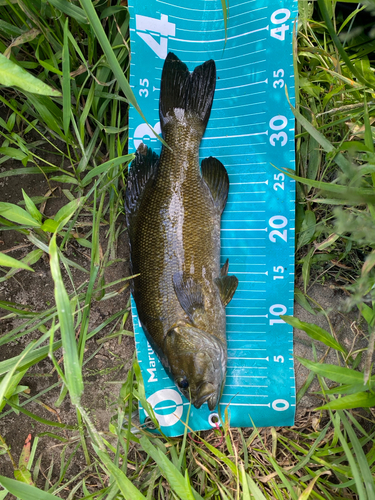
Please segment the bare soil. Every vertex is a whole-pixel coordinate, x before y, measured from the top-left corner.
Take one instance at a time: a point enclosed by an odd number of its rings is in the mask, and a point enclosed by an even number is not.
[[[111,416],[115,413],[120,388],[132,363],[134,348],[134,338],[122,336],[120,343],[117,338],[105,342],[99,351],[84,367],[85,390],[82,399],[83,405],[90,414],[99,431],[107,432]],[[42,457],[38,485],[43,487],[50,467],[55,464],[51,479],[53,485],[60,472],[60,457],[64,444],[43,433],[52,432],[73,441],[66,453],[67,458],[77,443],[78,431],[65,431],[42,424],[21,413],[17,414],[7,405],[0,414],[0,434],[10,448],[12,456],[17,464],[28,434],[40,437],[36,458]],[[27,410],[46,419],[74,425],[77,421],[75,408],[71,404],[68,395],[57,409],[55,404],[60,394],[61,384],[51,360],[47,358],[29,369],[21,384],[29,387],[29,397],[41,395],[26,406]],[[47,254],[33,266],[35,272],[21,271],[10,279],[0,284],[0,299],[26,305],[33,311],[43,311],[54,305],[54,286],[49,267],[49,260]],[[44,175],[24,175],[0,179],[0,201],[17,203],[23,199],[21,188],[31,197],[44,195],[50,189]],[[112,314],[125,308],[130,294],[126,290],[120,295],[105,301],[93,301],[90,316],[89,332],[101,324]],[[20,260],[35,248],[23,235],[14,231],[1,231],[0,236],[0,251],[13,250],[8,254]],[[122,259],[107,268],[105,274],[106,284],[129,275],[127,235],[123,232],[117,246],[117,258]],[[0,361],[11,358],[19,354],[32,339],[39,338],[41,333],[36,331],[0,348]],[[52,216],[69,201],[61,191],[62,185],[51,182],[52,187],[59,186],[45,206],[45,215]],[[66,255],[85,269],[90,270],[89,251],[78,245],[69,245]],[[24,321],[17,318],[6,319],[8,312],[0,308],[0,337]],[[74,456],[66,474],[69,479],[79,473],[87,464],[80,449]],[[97,340],[109,334],[113,324],[105,328],[95,337],[87,342],[85,359],[89,358],[99,346]],[[9,477],[13,477],[13,466],[7,454],[0,456],[0,474]],[[88,275],[72,267],[71,271],[75,287],[88,280]],[[60,266],[68,293],[74,291],[65,269]],[[0,171],[19,168],[19,162],[9,162]],[[104,253],[107,245],[104,226],[101,232],[101,245]],[[130,316],[125,326],[129,330],[133,330]],[[58,360],[62,357],[61,349],[55,353]],[[93,487],[102,487],[93,480]],[[26,400],[21,394],[20,403]],[[121,217],[117,223],[123,224]]]

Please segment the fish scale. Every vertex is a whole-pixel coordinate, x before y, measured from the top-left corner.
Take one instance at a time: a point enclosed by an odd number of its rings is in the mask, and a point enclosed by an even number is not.
[[[201,255],[205,256],[205,266],[207,279],[212,282],[213,276],[220,276],[220,216],[214,213],[212,202],[208,203],[208,192],[199,173],[198,154],[198,144],[195,145],[196,152],[185,159],[188,165],[184,172],[186,178],[182,184],[180,162],[176,162],[173,154],[166,150],[161,158],[160,167],[153,191],[155,195],[147,200],[147,204],[139,209],[140,218],[145,217],[146,221],[140,232],[137,232],[133,252],[143,257],[133,261],[134,273],[140,273],[139,284],[141,299],[138,304],[150,318],[155,318],[152,329],[155,333],[155,341],[160,343],[169,329],[179,320],[187,319],[177,299],[173,286],[172,279],[165,279],[164,274],[171,276],[179,270],[191,272],[193,266],[192,278],[201,275],[203,265],[199,261]],[[187,213],[182,227],[183,233],[180,238],[184,243],[180,246],[176,245],[177,236],[173,237],[180,226],[175,221],[165,214],[176,189],[180,190],[179,194],[184,201],[184,208]],[[165,139],[172,149],[176,148],[185,150],[184,142],[175,143],[167,133]],[[154,289],[149,286],[151,282],[159,283]],[[180,206],[176,206],[177,214],[182,215]],[[159,250],[162,246],[167,249],[163,255]],[[160,323],[157,318],[167,318]],[[164,228],[164,235],[160,233],[160,228]],[[176,134],[177,140],[182,139]],[[178,261],[183,262],[182,268]],[[201,196],[203,190],[206,196]]]
[[[238,289],[226,310],[228,361],[226,384],[219,406],[223,420],[227,418],[234,427],[271,426],[293,425],[296,400],[293,364],[293,343],[292,328],[280,319],[280,314],[293,315],[295,182],[287,177],[284,168],[295,169],[294,120],[286,95],[286,86],[290,101],[294,106],[293,32],[298,15],[297,0],[231,0],[225,32],[221,0],[198,0],[191,6],[180,0],[129,0],[131,52],[130,83],[148,122],[160,133],[158,103],[163,62],[168,52],[172,51],[186,63],[190,70],[209,59],[215,59],[217,74],[216,91],[209,122],[200,146],[199,161],[212,155],[221,161],[229,174],[230,191],[221,226],[221,266],[229,256],[231,272],[239,278]],[[132,309],[137,355],[144,380],[146,397],[153,408],[164,434],[171,436],[182,434],[188,414],[190,429],[201,430],[215,427],[215,416],[205,405],[198,410],[192,407],[171,382],[147,341],[140,326],[136,307],[132,301]],[[158,153],[162,146],[133,107],[129,109],[129,152],[135,151],[142,141]],[[144,424],[147,414],[140,404],[140,421]]]
[[[226,375],[226,327],[225,306],[229,303],[238,284],[237,278],[227,275],[228,265],[220,269],[220,218],[228,196],[228,176],[223,164],[211,157],[203,161],[200,170],[198,150],[210,114],[216,81],[215,64],[212,60],[196,67],[192,74],[174,54],[169,53],[164,64],[160,100],[160,115],[163,136],[167,146],[163,147],[159,160],[144,144],[138,149],[130,170],[125,199],[127,221],[131,251],[131,270],[134,275],[132,289],[139,316],[150,342],[166,370],[183,394],[188,397],[197,409],[207,402],[210,410],[214,410],[219,401]]]

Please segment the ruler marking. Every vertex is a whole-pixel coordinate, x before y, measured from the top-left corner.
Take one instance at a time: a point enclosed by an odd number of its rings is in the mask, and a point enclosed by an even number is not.
[[[271,334],[280,333],[280,342],[273,347],[270,356],[268,346],[270,332],[268,322],[270,306],[277,302],[267,291],[271,284],[275,294],[290,295],[283,300],[293,301],[294,273],[289,272],[286,279],[274,282],[268,268],[272,269],[274,258],[283,259],[290,255],[290,268],[294,267],[294,199],[289,198],[295,189],[288,189],[271,197],[275,171],[269,164],[295,163],[294,148],[273,149],[269,141],[272,131],[268,121],[278,115],[285,115],[291,123],[286,129],[288,141],[294,143],[294,119],[288,107],[284,107],[285,96],[276,90],[271,92],[267,91],[275,60],[285,68],[285,78],[293,77],[287,63],[292,62],[291,37],[283,44],[263,36],[273,27],[267,9],[275,9],[268,0],[261,6],[253,0],[246,0],[231,6],[227,44],[224,49],[224,23],[221,9],[210,0],[209,9],[199,10],[179,5],[180,0],[151,0],[146,10],[141,0],[129,0],[137,2],[137,14],[148,16],[152,3],[155,14],[147,19],[161,23],[164,15],[169,27],[173,19],[176,35],[166,38],[170,50],[177,54],[192,69],[213,55],[216,60],[218,80],[211,117],[200,150],[200,159],[213,155],[225,164],[232,184],[226,211],[222,219],[221,239],[223,256],[228,256],[231,264],[229,274],[237,275],[240,281],[237,293],[227,311],[228,372],[226,388],[220,405],[239,407],[238,425],[244,425],[247,414],[239,409],[249,406],[255,423],[259,426],[259,416],[279,398],[278,383],[269,365],[276,348],[278,354],[287,347],[289,356],[293,354],[290,326],[274,325]],[[152,93],[147,100],[142,100],[148,121],[154,126],[158,121],[158,99],[163,61],[147,47],[147,43],[135,33],[135,16],[131,15],[130,25],[132,41],[131,85],[138,96],[138,82],[147,79]],[[273,245],[268,236],[272,230],[268,225],[269,218],[275,215],[287,215],[291,232],[287,246]],[[149,349],[143,335],[138,330],[135,335],[144,377],[147,398],[157,385],[147,385],[148,358],[140,355]],[[132,138],[143,121],[131,108],[129,115],[130,131],[129,153],[135,149]],[[159,404],[156,411],[182,407],[185,413],[189,404],[184,397],[179,405]],[[156,31],[148,30],[156,45],[162,42],[163,34]],[[155,138],[148,136],[146,144],[160,151],[160,146]],[[286,368],[289,377],[293,357],[283,366],[277,366],[277,373]],[[194,19],[184,19],[173,15],[182,11],[194,15]],[[136,308],[132,302],[132,311],[135,330],[139,328]],[[166,390],[177,390],[168,377],[164,377]],[[268,399],[268,403],[246,402],[250,398]],[[246,388],[259,388],[258,394],[246,394]],[[247,359],[264,366],[243,366]],[[277,423],[278,412],[273,412],[268,421]],[[290,7],[291,0],[284,0],[279,8]],[[268,358],[247,357],[258,352]],[[295,396],[281,396],[291,404]],[[173,436],[173,426],[162,430]],[[284,414],[292,421],[293,415],[286,410]],[[199,412],[205,413],[208,409],[205,404]],[[147,65],[139,65],[142,60],[148,60]],[[202,21],[203,12],[210,18]],[[253,289],[265,285],[266,289]],[[133,6],[129,6],[131,13],[135,10]],[[268,361],[267,366],[258,361]],[[141,412],[141,423],[145,416]]]

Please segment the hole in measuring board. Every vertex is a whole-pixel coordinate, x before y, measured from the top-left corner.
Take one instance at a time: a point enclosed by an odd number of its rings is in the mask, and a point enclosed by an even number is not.
[[[146,427],[151,430],[155,430],[156,428],[156,426],[152,420],[148,415],[145,419],[144,423],[145,427]]]
[[[217,428],[219,423],[219,415],[217,413],[213,413],[209,415],[208,422],[213,428]]]

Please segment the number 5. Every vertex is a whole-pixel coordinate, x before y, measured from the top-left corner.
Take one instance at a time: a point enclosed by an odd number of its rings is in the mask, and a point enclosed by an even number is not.
[[[275,362],[279,362],[284,363],[284,357],[280,355],[278,356],[274,356],[274,360]]]

